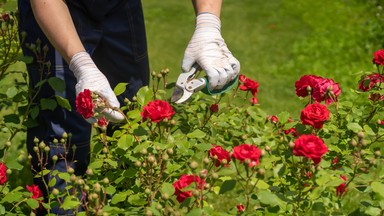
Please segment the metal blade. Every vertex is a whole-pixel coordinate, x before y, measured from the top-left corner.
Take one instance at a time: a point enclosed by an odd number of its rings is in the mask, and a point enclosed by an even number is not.
[[[171,102],[175,102],[179,100],[183,95],[184,90],[181,88],[177,86],[175,86],[174,89],[171,99]]]

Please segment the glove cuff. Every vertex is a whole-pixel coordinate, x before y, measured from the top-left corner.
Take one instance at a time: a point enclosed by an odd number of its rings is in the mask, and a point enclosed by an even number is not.
[[[215,15],[208,12],[202,12],[204,13],[199,13],[196,17],[196,29],[203,28],[212,28],[217,29],[220,33],[221,26],[221,22],[219,18]]]
[[[86,72],[85,68],[96,68],[96,66],[88,53],[84,51],[83,51],[76,53],[71,59],[69,64],[69,68],[74,74],[77,79],[84,73]]]

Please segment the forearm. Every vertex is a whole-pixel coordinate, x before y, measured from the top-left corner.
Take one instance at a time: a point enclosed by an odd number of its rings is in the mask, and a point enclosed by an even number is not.
[[[221,8],[222,2],[222,0],[192,0],[195,10],[195,12],[196,14],[204,12],[208,12],[213,14],[217,16],[218,17],[220,17]]]
[[[81,51],[85,50],[82,44],[74,26],[72,19],[67,6],[63,0],[31,0],[32,8],[36,19],[44,33],[53,45],[59,52],[68,63],[73,55]]]

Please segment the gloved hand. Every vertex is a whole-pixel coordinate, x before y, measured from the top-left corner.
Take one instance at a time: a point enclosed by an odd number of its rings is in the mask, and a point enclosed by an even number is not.
[[[227,47],[224,40],[221,35],[221,23],[218,17],[209,13],[201,13],[196,18],[196,26],[195,31],[186,49],[182,64],[182,68],[183,72],[188,72],[194,63],[196,63],[204,70],[205,70],[208,77],[209,85],[210,90],[221,89],[229,82],[236,78],[240,71],[240,63],[232,54]]]
[[[124,116],[116,110],[110,109],[113,108],[120,108],[120,104],[111,87],[107,79],[101,71],[97,67],[94,63],[90,56],[87,52],[79,52],[74,55],[71,59],[69,66],[70,70],[73,71],[74,75],[77,79],[76,90],[76,96],[85,89],[89,89],[91,91],[96,93],[105,99],[111,108],[105,108],[104,110],[100,111],[100,119],[103,115],[107,121],[115,122],[116,123],[124,120]],[[93,123],[97,121],[94,117],[90,117],[92,118],[86,119],[89,123]]]

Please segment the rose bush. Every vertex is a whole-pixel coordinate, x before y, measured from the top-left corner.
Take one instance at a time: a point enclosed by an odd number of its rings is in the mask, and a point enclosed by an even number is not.
[[[292,92],[296,91],[299,100],[304,101],[303,108],[292,115],[284,111],[277,114],[265,112],[257,98],[259,83],[243,75],[239,77],[239,84],[231,92],[218,96],[211,97],[198,92],[186,104],[169,104],[167,94],[169,87],[167,80],[168,69],[152,75],[152,86],[141,88],[133,99],[125,100],[120,110],[125,114],[127,121],[117,126],[116,131],[107,131],[105,119],[101,118],[93,126],[102,128],[93,131],[91,161],[85,176],[77,176],[72,168],[62,171],[53,171],[44,166],[45,161],[40,161],[43,169],[36,177],[53,176],[49,182],[45,182],[47,188],[51,188],[60,177],[67,184],[64,191],[53,189],[44,203],[39,187],[22,185],[18,186],[9,181],[14,174],[21,171],[31,158],[24,154],[16,159],[7,157],[16,133],[35,126],[33,123],[41,109],[52,109],[56,106],[71,108],[66,100],[58,96],[33,103],[30,99],[41,87],[37,85],[33,92],[13,95],[10,99],[21,107],[17,112],[5,116],[1,126],[10,131],[10,135],[2,150],[2,163],[0,167],[0,214],[27,215],[39,208],[51,209],[57,207],[82,215],[237,215],[382,215],[384,211],[384,163],[383,158],[384,128],[382,79],[372,79],[384,76],[381,55],[374,54],[374,63],[379,71],[364,73],[352,91],[342,89],[333,79],[312,75],[298,76],[298,81],[292,84]],[[97,98],[89,97],[92,93],[80,94],[78,110],[86,118],[96,114],[99,110],[89,109]],[[50,148],[36,136],[34,150],[40,154],[49,154]],[[42,84],[50,85],[53,90],[59,91],[62,84],[59,80],[48,77]],[[71,143],[71,134],[63,133],[62,137],[47,141],[54,143]],[[38,55],[43,56],[43,48],[37,44],[33,47]],[[117,95],[125,90],[125,85],[119,85],[114,89]],[[45,68],[49,62],[41,62]],[[50,159],[56,162],[57,156]]]

